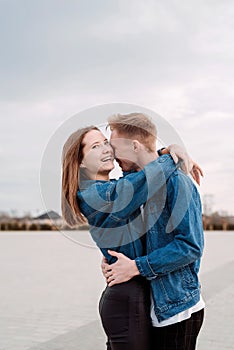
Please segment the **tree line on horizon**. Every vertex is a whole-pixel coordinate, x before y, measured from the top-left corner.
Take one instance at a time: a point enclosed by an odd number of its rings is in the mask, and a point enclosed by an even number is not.
[[[28,215],[24,217],[13,217],[6,214],[0,214],[0,231],[37,231],[60,230],[73,230],[67,225],[59,214],[54,211],[50,211],[42,214],[37,217],[33,218]],[[208,215],[203,214],[203,224],[204,230],[223,230],[225,231],[230,230],[234,230],[234,216],[229,216],[221,215],[218,211]],[[78,225],[78,226],[73,229],[77,230],[89,230],[89,224]]]

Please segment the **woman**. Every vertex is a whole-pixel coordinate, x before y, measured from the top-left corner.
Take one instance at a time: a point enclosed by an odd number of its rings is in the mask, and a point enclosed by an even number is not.
[[[64,146],[63,153],[62,198],[62,211],[64,219],[71,226],[88,221],[92,237],[109,263],[114,263],[114,258],[108,254],[108,248],[120,252],[132,259],[143,254],[144,236],[142,237],[144,230],[140,210],[140,206],[145,203],[150,195],[154,195],[164,184],[156,184],[155,178],[163,172],[165,180],[175,168],[171,157],[167,157],[166,161],[160,164],[156,160],[147,165],[142,171],[130,174],[118,180],[109,180],[109,173],[114,167],[114,157],[113,150],[105,136],[94,125],[74,132],[68,139]],[[135,350],[150,349],[150,309],[149,287],[146,280],[138,276],[130,281],[108,288],[108,292],[104,291],[99,306],[102,323],[108,338],[107,349],[118,350]]]

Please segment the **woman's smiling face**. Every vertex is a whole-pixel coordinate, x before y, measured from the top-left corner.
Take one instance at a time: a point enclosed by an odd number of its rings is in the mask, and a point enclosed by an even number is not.
[[[113,149],[109,143],[106,137],[98,130],[90,130],[84,137],[82,142],[83,146],[83,158],[80,167],[85,170],[86,174],[89,178],[94,180],[99,179],[108,180],[109,173],[114,167],[114,154]]]

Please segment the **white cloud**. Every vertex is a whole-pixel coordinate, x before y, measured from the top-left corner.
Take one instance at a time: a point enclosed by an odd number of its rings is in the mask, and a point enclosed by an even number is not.
[[[232,45],[234,4],[230,2],[211,1],[172,1],[156,2],[152,0],[144,1],[101,1],[96,3],[69,1],[71,2],[57,1],[24,2],[24,6],[16,1],[3,3],[0,37],[2,47],[1,62],[1,126],[0,130],[1,136],[0,158],[2,167],[0,184],[3,195],[0,202],[0,209],[11,206],[22,206],[24,202],[19,200],[18,195],[28,194],[24,205],[33,208],[40,202],[36,189],[41,157],[49,138],[62,122],[79,111],[97,104],[116,102],[125,102],[148,107],[166,118],[180,134],[192,156],[204,167],[206,174],[201,191],[215,193],[219,207],[233,211],[232,199],[234,195],[232,183],[234,172],[232,162],[234,150],[233,142],[234,118],[233,58],[234,50]],[[15,190],[10,191],[10,183]],[[7,201],[7,192],[11,193]],[[28,181],[28,189],[24,186]]]

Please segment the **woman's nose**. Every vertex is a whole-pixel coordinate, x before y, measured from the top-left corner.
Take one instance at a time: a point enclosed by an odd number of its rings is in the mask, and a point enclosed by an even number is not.
[[[106,153],[112,152],[112,148],[110,144],[104,144],[103,147],[103,152]]]

